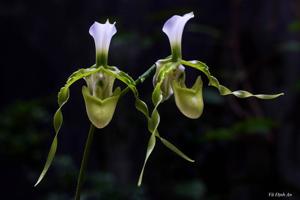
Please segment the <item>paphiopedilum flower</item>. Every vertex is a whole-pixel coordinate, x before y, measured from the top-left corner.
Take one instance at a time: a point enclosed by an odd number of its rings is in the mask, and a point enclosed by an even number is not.
[[[165,59],[157,60],[156,65],[157,69],[153,79],[153,83],[155,87],[159,86],[161,90],[155,90],[156,92],[160,92],[162,96],[162,101],[167,100],[175,92],[175,102],[180,111],[186,116],[194,119],[200,117],[203,111],[202,82],[200,76],[196,81],[192,88],[187,88],[184,83],[185,71],[185,66],[194,68],[200,71],[206,75],[209,81],[209,85],[217,88],[222,96],[231,94],[241,98],[254,97],[262,99],[272,99],[284,94],[283,93],[271,95],[260,94],[256,95],[246,91],[240,90],[236,91],[232,91],[226,87],[220,84],[216,78],[210,74],[209,69],[206,64],[200,61],[186,61],[182,59],[181,50],[181,43],[183,31],[186,24],[194,16],[193,11],[182,16],[176,15],[173,16],[165,22],[162,31],[168,36],[171,48],[171,55]],[[193,90],[193,88],[197,88],[197,90]]]
[[[192,12],[182,16],[175,15],[168,20],[163,27],[163,32],[168,36],[170,43],[172,54],[165,59],[158,60],[156,63],[156,72],[153,79],[154,90],[152,94],[152,100],[154,107],[150,118],[148,122],[148,128],[152,134],[149,140],[145,160],[139,178],[138,185],[141,185],[143,176],[144,169],[148,159],[154,148],[157,138],[168,148],[184,159],[190,162],[195,162],[172,144],[165,139],[161,137],[158,131],[158,127],[160,120],[160,116],[157,109],[158,109],[159,104],[166,100],[175,92],[175,98],[176,104],[181,112],[188,117],[193,118],[197,118],[201,115],[203,107],[202,92],[202,83],[201,78],[198,78],[193,87],[189,89],[184,85],[185,75],[185,68],[181,63],[181,43],[183,30],[186,22],[194,16]]]
[[[165,22],[162,31],[168,36],[171,48],[171,56],[165,59],[159,60],[156,63],[157,68],[153,80],[154,86],[161,81],[161,85],[160,87],[163,100],[167,100],[175,91],[175,101],[177,106],[182,113],[186,116],[190,118],[197,118],[201,116],[203,109],[202,88],[202,84],[201,77],[199,77],[192,88],[187,88],[184,82],[185,80],[185,67],[181,63],[182,56],[181,51],[182,36],[184,28],[186,24],[190,19],[194,17],[193,11],[182,16],[176,15],[173,16]],[[164,78],[160,77],[164,73]],[[194,92],[193,88],[198,88]]]
[[[101,70],[84,78],[86,80],[87,86],[83,86],[82,91],[83,96],[85,101],[86,109],[89,118],[92,123],[98,128],[103,128],[108,125],[112,118],[121,92],[120,88],[117,88],[114,92],[113,89],[115,78],[105,71]],[[107,64],[108,52],[110,43],[113,36],[117,31],[114,23],[110,24],[108,20],[103,24],[96,22],[90,27],[89,32],[94,39],[96,50],[96,67],[100,67],[107,68]]]
[[[157,69],[153,79],[154,85],[158,82],[158,76],[159,74],[162,70],[162,68],[166,68],[167,65],[171,66],[170,62],[171,63],[176,63],[177,61],[177,64],[171,72],[164,78],[161,89],[162,91],[164,101],[165,100],[169,98],[173,93],[173,90],[171,85],[173,81],[178,79],[181,76],[178,76],[184,74],[185,69],[184,66],[179,63],[182,57],[181,50],[182,36],[185,25],[190,19],[194,17],[193,11],[182,16],[176,15],[173,16],[165,22],[165,23],[162,30],[168,37],[171,49],[171,56],[166,59],[162,59],[157,61],[156,63]]]
[[[109,124],[113,116],[119,97],[131,89],[136,99],[136,108],[146,116],[148,124],[148,129],[151,133],[144,163],[139,179],[138,185],[142,183],[143,172],[148,159],[155,146],[157,138],[168,148],[189,162],[195,162],[191,159],[171,143],[161,136],[158,131],[158,127],[160,120],[160,116],[158,112],[158,106],[174,94],[176,104],[179,109],[185,116],[195,119],[200,117],[203,111],[202,82],[200,75],[191,88],[187,88],[185,84],[185,66],[194,68],[202,72],[208,79],[210,85],[217,88],[222,96],[231,94],[239,98],[256,97],[262,99],[272,99],[284,94],[283,93],[272,95],[259,94],[255,95],[243,90],[233,91],[220,84],[216,78],[210,74],[209,70],[205,63],[196,60],[190,61],[186,61],[182,59],[181,50],[181,42],[183,29],[187,21],[193,17],[193,13],[189,13],[182,16],[176,15],[170,18],[164,25],[163,30],[167,35],[170,41],[172,55],[164,59],[160,60],[135,81],[128,75],[120,70],[116,67],[107,65],[108,52],[111,39],[116,32],[115,24],[110,24],[108,20],[104,25],[96,22],[91,26],[89,31],[95,42],[96,52],[96,64],[88,68],[76,70],[69,78],[66,83],[60,90],[58,94],[58,103],[59,107],[54,116],[54,123],[55,135],[43,170],[37,181],[36,186],[42,180],[51,164],[55,155],[58,143],[58,134],[63,121],[62,108],[67,102],[70,96],[70,86],[77,81],[84,78],[87,85],[82,87],[82,92],[86,107],[88,117],[92,124],[88,136],[78,180],[75,199],[80,199],[80,189],[86,164],[86,155],[88,155],[94,132],[94,127],[103,128]],[[136,84],[143,82],[149,75],[156,66],[156,72],[153,81],[155,87],[152,96],[154,108],[150,116],[147,105],[140,99],[136,88]],[[122,90],[119,88],[113,90],[115,78],[126,84],[126,89]]]
[[[160,122],[160,116],[158,112],[158,106],[164,101],[170,98],[174,94],[176,104],[181,113],[187,117],[193,119],[197,119],[202,115],[204,106],[202,92],[203,85],[201,76],[198,77],[191,88],[187,88],[185,82],[186,75],[185,72],[185,67],[191,67],[198,70],[207,77],[210,86],[216,87],[221,95],[233,95],[240,98],[254,97],[262,99],[274,99],[284,94],[282,93],[272,95],[260,94],[255,94],[242,90],[232,91],[226,87],[220,84],[218,80],[213,76],[211,74],[208,67],[205,63],[196,60],[190,61],[186,61],[182,58],[181,51],[181,43],[183,30],[188,20],[194,17],[193,12],[180,16],[176,15],[167,20],[163,27],[163,32],[168,36],[171,48],[171,55],[164,59],[161,59],[156,62],[156,72],[153,78],[154,89],[152,93],[152,102],[155,105],[148,123],[148,128],[152,134],[149,140],[147,151],[142,170],[141,171],[138,184],[140,185],[142,181],[144,169],[147,161],[154,148],[156,142],[156,138],[159,138],[162,143],[184,159],[190,162],[195,162],[178,149],[178,148],[171,144],[163,138],[162,138],[158,132],[158,126]]]
[[[94,39],[96,50],[96,63],[88,68],[83,68],[76,71],[70,76],[64,86],[60,90],[58,94],[58,103],[59,107],[54,116],[54,122],[55,136],[51,145],[49,153],[43,170],[36,184],[37,185],[42,180],[51,164],[56,152],[58,141],[58,134],[63,122],[62,108],[67,102],[70,95],[70,91],[69,89],[71,85],[81,79],[85,79],[87,86],[82,86],[82,95],[83,95],[87,113],[89,119],[93,125],[92,127],[103,128],[109,124],[113,117],[118,100],[122,93],[126,93],[125,88],[122,92],[119,87],[113,90],[114,81],[117,79],[126,84],[126,86],[134,92],[136,99],[138,99],[134,80],[128,75],[120,70],[116,67],[107,65],[107,62],[109,46],[112,38],[116,31],[115,23],[111,24],[108,20],[103,24],[96,22],[90,27],[89,32]],[[141,100],[139,102],[142,107],[144,105]]]

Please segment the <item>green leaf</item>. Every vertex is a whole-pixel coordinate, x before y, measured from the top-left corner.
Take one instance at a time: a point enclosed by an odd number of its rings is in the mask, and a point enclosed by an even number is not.
[[[69,88],[72,84],[81,79],[97,72],[101,70],[102,67],[97,68],[93,68],[93,66],[90,68],[84,69],[80,69],[71,74],[66,83],[60,90],[58,94],[58,103],[59,107],[56,112],[54,116],[53,121],[55,131],[55,135],[50,148],[46,162],[42,171],[37,181],[34,186],[36,186],[39,184],[46,174],[52,162],[56,152],[58,142],[58,138],[57,137],[60,129],[63,122],[63,116],[61,110],[64,104],[68,101],[70,93]]]
[[[241,98],[255,97],[261,99],[273,99],[278,97],[284,95],[284,93],[272,94],[271,95],[267,94],[253,94],[247,91],[242,90],[232,91],[228,88],[220,84],[218,80],[213,76],[210,74],[209,67],[204,63],[200,61],[192,60],[194,61],[189,61],[181,60],[181,64],[189,66],[201,71],[202,72],[206,75],[209,81],[209,85],[217,88],[218,89],[220,94],[223,95],[230,95],[230,94],[235,96]]]
[[[144,162],[139,178],[138,182],[138,186],[141,186],[142,181],[143,177],[144,170],[149,157],[151,154],[154,148],[156,143],[156,139],[155,134],[152,133],[149,140],[147,149],[146,156]]]

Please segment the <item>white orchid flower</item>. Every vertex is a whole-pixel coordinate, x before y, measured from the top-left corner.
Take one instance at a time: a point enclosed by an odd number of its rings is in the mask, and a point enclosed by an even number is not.
[[[84,78],[87,84],[87,87],[83,85],[82,92],[85,101],[87,113],[90,120],[97,128],[102,128],[108,125],[112,118],[121,92],[120,88],[116,88],[113,92],[113,85],[116,78],[105,72],[100,71]],[[90,27],[89,32],[94,39],[96,50],[96,67],[108,67],[107,62],[108,52],[111,40],[113,36],[117,31],[114,23],[110,24],[108,20],[103,24],[96,22]],[[87,69],[88,72],[91,69]]]
[[[172,57],[170,58],[160,60],[156,62],[157,69],[155,75],[153,79],[153,83],[155,86],[158,80],[158,74],[160,73],[161,69],[165,67],[167,63],[174,62],[176,62],[181,59],[181,46],[182,36],[185,25],[189,19],[193,18],[194,16],[193,11],[182,16],[176,15],[173,16],[166,21],[162,29],[164,33],[168,36],[171,48],[172,53]],[[164,100],[168,99],[173,93],[173,88],[172,90],[171,84],[173,81],[178,79],[180,74],[184,73],[184,69],[185,69],[183,65],[178,64],[176,68],[173,72],[166,76],[163,82],[161,89],[163,94]]]
[[[181,43],[183,30],[187,21],[194,17],[193,11],[182,16],[176,15],[173,16],[165,22],[165,23],[162,30],[168,36],[171,47],[172,55],[172,59],[173,61],[177,61],[178,58],[181,58]]]
[[[115,22],[112,24],[111,24],[108,19],[105,24],[97,23],[99,22],[94,22],[92,26],[90,27],[89,32],[89,33],[94,39],[96,50],[96,66],[104,65],[104,67],[107,63],[107,60],[108,52],[111,40],[113,36],[117,31],[115,26]]]

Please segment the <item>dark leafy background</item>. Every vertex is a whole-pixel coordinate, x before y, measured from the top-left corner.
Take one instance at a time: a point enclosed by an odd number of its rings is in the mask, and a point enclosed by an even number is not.
[[[213,73],[225,85],[233,89],[245,89],[254,92],[275,93],[284,91],[286,95],[276,100],[238,99],[230,96],[220,97],[215,89],[204,86],[205,108],[203,116],[196,120],[188,120],[177,109],[172,98],[159,108],[162,119],[159,132],[196,160],[195,164],[186,162],[158,143],[147,165],[142,187],[138,188],[136,184],[144,157],[149,136],[144,117],[134,109],[133,96],[129,94],[122,98],[110,125],[96,133],[83,192],[82,199],[134,199],[139,200],[161,199],[220,200],[224,199],[237,200],[268,199],[269,192],[281,192],[293,194],[289,199],[300,199],[300,160],[298,123],[300,82],[300,0],[199,0],[131,1],[127,0],[93,1],[56,0],[40,1],[5,0],[0,2],[1,42],[1,73],[0,156],[1,199],[28,199],[57,200],[72,199],[89,124],[80,90],[84,82],[80,81],[71,88],[71,101],[63,109],[65,120],[59,136],[58,154],[46,177],[37,188],[32,188],[43,166],[53,136],[52,117],[56,108],[56,94],[71,73],[80,67],[88,67],[94,63],[94,43],[88,32],[89,26],[96,20],[103,23],[107,18],[116,22],[118,32],[111,42],[109,64],[117,66],[136,78],[157,60],[167,56],[170,51],[167,37],[161,31],[164,22],[173,15],[194,11],[196,17],[187,24],[183,38],[183,55],[185,59],[198,59],[207,63]],[[150,77],[139,87],[142,98],[149,103],[152,89],[152,82]],[[191,84],[199,73],[189,69],[187,77]]]

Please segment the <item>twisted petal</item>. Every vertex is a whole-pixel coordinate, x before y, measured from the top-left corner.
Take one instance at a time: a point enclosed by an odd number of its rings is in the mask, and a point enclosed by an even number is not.
[[[116,106],[121,92],[119,87],[116,89],[113,96],[107,98],[103,100],[98,98],[91,95],[90,94],[89,89],[85,86],[82,87],[82,92],[84,99],[89,120],[93,123],[92,124],[98,128],[103,128],[108,125],[112,118],[115,111]]]
[[[165,62],[156,62],[156,67],[157,65],[155,76],[154,74],[153,81],[153,85],[156,86],[156,84],[160,81],[162,81],[160,88],[163,96],[163,100],[167,100],[173,93],[173,90],[171,85],[174,79],[175,80],[176,80],[185,76],[185,68],[183,65],[179,65],[169,62],[163,63]]]
[[[176,15],[173,16],[165,22],[165,23],[162,30],[168,37],[170,42],[171,48],[174,54],[174,49],[179,48],[179,52],[181,48],[181,43],[183,30],[185,25],[189,19],[193,18],[194,16],[193,11],[182,16]]]
[[[192,119],[196,119],[200,117],[203,111],[204,104],[203,103],[202,88],[203,84],[200,76],[198,76],[198,77],[194,84],[192,88],[186,88],[185,84],[183,82],[173,81],[173,87],[175,99],[176,104],[178,108],[185,116],[190,118]]]
[[[159,60],[155,63],[156,69],[155,75],[153,77],[153,81],[152,79],[153,85],[154,87],[156,84],[159,80],[158,81],[158,76],[164,66],[166,66],[169,62],[170,64],[171,60],[170,58],[165,58],[167,59],[161,59]]]
[[[279,97],[280,96],[284,95],[284,93],[270,94],[253,94],[247,91],[243,90],[232,91],[228,88],[227,87],[220,84],[216,77],[212,76],[209,70],[209,67],[204,63],[200,61],[195,60],[191,61],[186,61],[182,60],[181,63],[182,64],[189,66],[198,70],[204,73],[207,77],[209,81],[209,85],[214,87],[218,89],[219,93],[224,96],[227,95],[233,95],[239,98],[243,98],[254,97],[261,99],[274,99]]]
[[[168,75],[163,81],[162,86],[161,84],[161,88],[163,95],[163,96],[165,100],[169,98],[173,93],[172,84],[173,80],[177,80],[178,78],[182,76],[184,77],[185,75],[185,67],[183,65],[179,65],[177,68],[170,73]]]
[[[107,55],[111,39],[113,36],[117,31],[115,26],[115,22],[112,24],[110,24],[108,20],[107,20],[105,24],[97,23],[99,22],[94,22],[92,26],[90,27],[89,31],[90,35],[94,38],[96,50],[96,54],[102,54]]]

